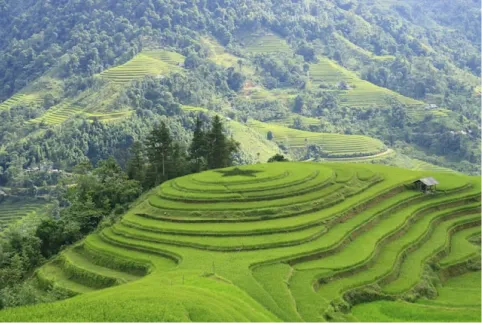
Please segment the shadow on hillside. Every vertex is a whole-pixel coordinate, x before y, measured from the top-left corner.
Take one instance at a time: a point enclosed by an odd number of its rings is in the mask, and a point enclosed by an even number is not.
[[[233,168],[235,169],[229,170],[218,170],[214,171],[223,174],[223,177],[234,176],[241,176],[252,177],[256,177],[256,173],[262,172],[263,171],[256,170],[252,170],[246,169],[248,170],[242,170],[237,167]]]

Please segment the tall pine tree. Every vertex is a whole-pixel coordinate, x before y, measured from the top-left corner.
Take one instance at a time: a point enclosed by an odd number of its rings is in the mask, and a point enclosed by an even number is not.
[[[150,172],[155,185],[159,185],[164,180],[168,179],[166,166],[173,149],[173,141],[168,128],[163,121],[159,126],[154,128],[152,132],[147,136],[146,145],[147,156],[151,167]]]
[[[233,154],[239,150],[239,143],[235,142],[232,138],[230,139],[226,138],[224,131],[223,125],[218,114],[213,119],[211,128],[209,132],[206,137],[207,137],[206,144],[207,142],[207,153],[208,169],[214,169],[227,167],[232,165],[233,159]]]
[[[127,174],[129,179],[133,179],[138,181],[144,185],[145,181],[145,165],[146,165],[144,157],[144,149],[141,142],[134,142],[130,150],[130,157],[127,163]]]
[[[185,148],[178,143],[174,141],[165,123],[161,121],[161,124],[152,131],[148,136],[146,140],[146,153],[149,163],[148,172],[145,183],[147,187],[159,185],[162,182],[175,177],[184,175],[188,172],[186,162],[186,153]]]
[[[207,135],[203,129],[203,123],[199,116],[196,118],[196,122],[192,141],[188,151],[189,155],[189,159],[192,165],[192,172],[199,172],[206,169],[207,157],[207,144],[206,146]]]

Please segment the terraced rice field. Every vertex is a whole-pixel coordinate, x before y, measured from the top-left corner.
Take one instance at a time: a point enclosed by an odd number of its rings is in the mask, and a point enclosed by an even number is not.
[[[391,61],[395,60],[395,56],[389,55],[384,55],[380,56],[376,55],[369,51],[360,47],[353,43],[342,35],[337,32],[336,31],[333,35],[335,38],[341,42],[350,49],[352,49],[354,53],[363,57],[365,57],[369,59],[381,61]]]
[[[37,95],[33,94],[22,94],[18,93],[13,96],[7,100],[1,103],[0,104],[0,111],[5,110],[7,110],[15,106],[22,105],[40,104],[42,102],[42,98]]]
[[[277,35],[272,33],[260,33],[258,34],[251,35],[242,38],[245,44],[244,48],[247,52],[251,54],[259,54],[282,53],[286,53],[288,54],[292,52],[292,50],[289,45],[284,39]]]
[[[456,263],[462,259],[451,255],[459,249],[460,232],[474,234],[480,227],[480,177],[443,173],[417,172],[379,165],[295,163],[275,163],[236,167],[199,173],[166,182],[146,195],[115,225],[89,237],[37,271],[35,277],[45,289],[59,289],[77,296],[61,302],[0,311],[0,320],[7,321],[253,321],[397,320],[412,321],[480,319],[480,313],[473,305],[470,312],[457,300],[452,300],[444,288],[466,288],[463,283],[446,283],[440,290],[440,299],[416,303],[394,301],[417,288],[423,281],[425,264],[449,257]],[[434,176],[440,183],[437,194],[423,194],[409,185],[419,177]],[[370,301],[370,297],[355,293],[366,286],[373,286],[393,300],[356,305],[352,313],[350,308],[357,303]],[[477,288],[480,294],[480,277]]]
[[[454,170],[447,168],[439,166],[420,160],[416,159],[412,159],[413,162],[411,166],[411,169],[418,170],[422,170],[438,172],[455,172]]]
[[[42,212],[45,208],[47,204],[36,202],[22,202],[6,201],[1,203],[0,204],[0,232],[7,228],[10,225],[24,218],[29,215],[34,215]]]
[[[269,130],[273,133],[273,141],[283,145],[292,150],[306,150],[306,146],[314,144],[320,147],[325,158],[346,158],[375,156],[387,151],[385,145],[379,140],[364,136],[309,132],[285,127],[277,124],[270,124],[252,120],[248,125],[262,134],[266,136]]]
[[[125,111],[106,113],[86,113],[85,116],[86,116],[88,120],[96,120],[106,122],[117,121],[121,119],[129,116],[132,115],[133,111],[131,110],[127,110],[129,111]]]
[[[372,107],[383,107],[388,105],[389,100],[394,99],[411,106],[416,107],[415,111],[419,110],[423,110],[424,103],[401,95],[388,89],[377,86],[361,79],[354,73],[342,67],[333,61],[326,58],[320,57],[318,63],[310,65],[310,75],[313,86],[317,87],[323,83],[331,85],[337,85],[344,80],[352,89],[346,90],[335,90],[339,95],[341,105],[349,107],[357,107],[361,108]]]
[[[355,306],[353,310],[355,320],[364,322],[368,322],[376,320],[381,321],[409,321],[413,322],[422,321],[445,322],[476,322],[480,321],[481,313],[481,275],[480,271],[475,271],[451,278],[441,286],[437,288],[438,296],[432,300],[421,300],[415,303],[381,301],[372,303],[368,303]]]
[[[40,117],[30,120],[29,123],[41,123],[43,122],[50,125],[56,125],[60,124],[69,119],[83,112],[84,108],[82,107],[71,104],[72,103],[67,101],[52,107],[45,113]]]
[[[179,64],[184,62],[184,56],[177,53],[163,50],[158,50],[156,51],[146,51],[140,53],[126,63],[122,65],[111,68],[101,73],[100,76],[107,80],[117,84],[125,84],[137,79],[143,78],[148,75],[157,76],[166,74],[173,71],[181,70]]]

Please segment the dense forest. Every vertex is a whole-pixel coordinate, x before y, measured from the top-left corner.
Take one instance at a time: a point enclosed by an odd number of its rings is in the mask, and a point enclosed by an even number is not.
[[[92,162],[110,155],[118,155],[140,136],[145,136],[147,127],[142,119],[152,114],[175,116],[172,127],[188,128],[195,121],[179,120],[181,104],[202,106],[215,111],[223,106],[235,106],[240,117],[248,115],[266,121],[284,116],[293,111],[302,115],[320,118],[325,121],[313,130],[353,134],[365,134],[381,139],[393,147],[415,147],[414,156],[467,172],[478,172],[480,129],[480,94],[476,95],[480,71],[480,19],[479,2],[466,0],[433,2],[429,1],[392,1],[390,6],[378,1],[216,1],[182,2],[160,1],[52,1],[46,2],[1,0],[0,55],[5,58],[0,62],[0,99],[5,100],[27,86],[51,86],[55,91],[44,96],[41,107],[18,106],[2,113],[0,141],[7,145],[0,160],[3,182],[16,176],[20,169],[51,161],[57,168],[71,167],[86,154]],[[92,125],[52,127],[42,136],[29,136],[19,144],[19,140],[35,130],[24,124],[63,100],[84,91],[101,87],[95,75],[110,67],[126,62],[142,50],[159,47],[167,48],[185,55],[188,74],[170,76],[162,80],[143,81],[127,89],[111,105],[112,110],[126,105],[138,110],[126,125]],[[362,78],[407,96],[446,107],[458,115],[457,120],[423,120],[414,124],[395,103],[369,110],[348,109],[327,92],[306,91],[308,63],[316,61],[316,55],[324,55],[359,73]],[[198,39],[203,34],[212,35],[224,46],[258,71],[256,76],[267,89],[295,88],[299,93],[298,103],[268,102],[252,102],[236,96],[249,75],[242,69],[229,69],[207,62],[207,49]],[[245,53],[246,35],[260,30],[268,30],[284,37],[297,55],[283,54],[259,54],[252,57]],[[50,79],[35,83],[36,79],[46,75],[62,80],[60,84]],[[116,156],[122,165],[127,156]],[[67,136],[74,138],[75,144],[66,141]]]

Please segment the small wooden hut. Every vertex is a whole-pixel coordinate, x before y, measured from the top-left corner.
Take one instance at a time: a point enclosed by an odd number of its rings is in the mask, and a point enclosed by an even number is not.
[[[425,177],[427,178],[422,178],[418,180],[413,183],[417,189],[417,190],[421,191],[425,193],[432,193],[436,192],[436,188],[439,183],[439,182],[432,177]]]

